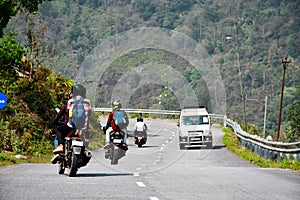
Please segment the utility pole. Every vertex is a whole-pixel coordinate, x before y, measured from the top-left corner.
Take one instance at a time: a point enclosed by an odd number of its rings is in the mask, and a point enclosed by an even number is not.
[[[237,35],[236,24],[234,25],[235,33],[235,38],[237,54],[238,67],[239,73],[239,80],[241,92],[241,96],[243,105],[243,112],[244,122],[245,130],[247,133],[247,127],[246,112],[246,108],[244,92],[243,88],[242,77],[242,73],[240,63],[240,58],[239,47]]]
[[[285,73],[286,69],[288,64],[291,63],[291,60],[288,61],[288,56],[287,56],[283,59],[282,60],[283,68],[284,68],[282,80],[281,96],[280,101],[280,109],[278,117],[278,127],[276,140],[279,141],[280,135],[280,126],[281,122],[282,108],[283,95],[284,89]]]
[[[266,125],[267,111],[267,95],[265,98],[265,105],[264,118],[264,122],[263,133],[265,139],[266,137],[265,131],[266,129]]]

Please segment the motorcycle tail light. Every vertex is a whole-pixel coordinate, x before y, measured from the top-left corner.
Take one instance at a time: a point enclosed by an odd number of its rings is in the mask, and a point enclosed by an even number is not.
[[[81,139],[80,138],[76,138],[77,141],[81,141]]]

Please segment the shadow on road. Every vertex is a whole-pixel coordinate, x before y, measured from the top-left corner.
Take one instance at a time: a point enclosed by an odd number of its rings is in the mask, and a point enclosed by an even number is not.
[[[213,150],[217,149],[215,150],[225,148],[227,147],[224,145],[214,145],[212,149],[204,147],[190,147],[185,149],[188,150],[201,150],[199,149],[208,150]]]
[[[120,176],[133,176],[133,174],[131,173],[81,173],[77,174],[77,177],[102,177],[117,176],[115,177]]]
[[[159,146],[154,145],[156,146],[152,145],[144,145],[141,147],[137,149],[151,148],[157,148]]]
[[[219,149],[226,148],[226,146],[224,145],[216,145],[212,147],[214,148],[212,149]]]

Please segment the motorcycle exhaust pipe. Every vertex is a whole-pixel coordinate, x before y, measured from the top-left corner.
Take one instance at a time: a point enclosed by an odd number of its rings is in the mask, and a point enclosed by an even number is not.
[[[92,152],[90,151],[85,151],[85,155],[88,157],[92,157]]]

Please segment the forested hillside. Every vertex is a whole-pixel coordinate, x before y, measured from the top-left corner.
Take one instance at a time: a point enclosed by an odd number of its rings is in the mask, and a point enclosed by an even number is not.
[[[287,112],[291,106],[299,105],[299,90],[295,87],[300,84],[300,36],[300,2],[292,0],[268,0],[264,1],[250,0],[215,1],[211,0],[113,0],[72,0],[53,1],[43,2],[39,7],[39,11],[32,14],[20,13],[11,20],[6,30],[14,29],[18,34],[17,40],[27,47],[31,47],[30,56],[43,66],[48,66],[59,74],[74,80],[82,64],[93,50],[111,37],[129,30],[142,27],[158,27],[177,31],[186,35],[200,44],[211,57],[221,75],[226,91],[226,113],[219,113],[243,121],[243,108],[244,104],[247,123],[254,125],[262,133],[265,107],[267,104],[267,134],[276,135],[282,77],[283,69],[281,59],[287,55],[291,62],[288,66],[285,77],[285,89],[283,107],[282,130],[285,132],[290,123],[295,123],[299,118],[290,121]],[[131,51],[116,58],[105,71],[97,84],[96,94],[93,100],[95,106],[106,107],[110,105],[112,90],[122,76],[128,71],[150,62],[158,63],[170,66],[184,76],[196,93],[200,104],[211,108],[211,103],[207,86],[202,78],[205,74],[200,74],[191,63],[176,54],[157,49],[149,49],[145,48],[138,51]],[[130,106],[134,108],[140,107],[145,108],[160,106],[164,109],[179,110],[180,106],[174,92],[165,86],[153,83],[140,88],[133,93]],[[31,39],[28,40],[28,30],[31,30]],[[165,76],[171,78],[167,71]],[[169,98],[161,99],[164,95]]]

